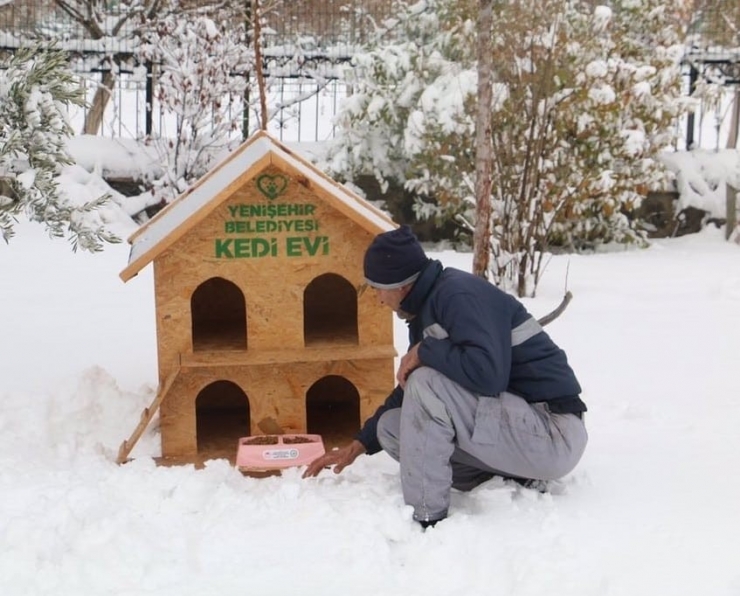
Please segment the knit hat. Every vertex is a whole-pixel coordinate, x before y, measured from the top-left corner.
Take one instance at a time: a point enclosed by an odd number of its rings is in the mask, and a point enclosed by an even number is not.
[[[414,234],[408,226],[404,225],[397,229],[377,235],[365,253],[364,262],[364,273],[366,281],[370,286],[380,289],[394,289],[414,282],[429,260]]]

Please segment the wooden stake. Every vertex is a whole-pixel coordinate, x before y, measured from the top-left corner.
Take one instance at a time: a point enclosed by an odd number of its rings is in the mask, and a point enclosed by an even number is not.
[[[259,0],[253,0],[253,9],[254,39],[255,65],[259,93],[260,105],[260,129],[266,132],[268,121],[267,98],[263,66],[262,45],[261,34],[262,36],[261,21],[261,9]]]
[[[160,406],[166,394],[168,393],[180,371],[179,366],[160,388],[156,396],[151,405],[143,410],[140,420],[129,439],[123,441],[118,451],[117,462],[119,464],[125,463],[128,459],[129,455],[156,413]]]

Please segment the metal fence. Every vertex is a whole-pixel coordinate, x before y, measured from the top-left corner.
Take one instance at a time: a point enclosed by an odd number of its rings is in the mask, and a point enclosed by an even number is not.
[[[320,142],[332,138],[334,134],[333,118],[337,111],[339,103],[348,94],[347,85],[337,78],[319,82],[308,79],[292,78],[282,78],[273,85],[268,97],[268,107],[290,104],[290,107],[272,109],[273,115],[268,124],[268,131],[281,140],[288,142]],[[106,110],[99,134],[112,137],[141,138],[148,136],[171,137],[176,129],[175,117],[147,98],[146,84],[140,77],[127,73],[122,73],[117,77],[110,102]],[[99,85],[99,77],[87,74],[80,74],[80,83],[85,89],[87,98],[92,98]],[[83,130],[87,109],[79,108],[70,111],[69,118],[73,128],[78,133]],[[243,121],[243,129],[233,134],[245,135],[244,131],[256,130],[258,121],[255,113],[247,113],[247,121]],[[245,118],[244,105],[238,102],[231,108],[236,121]],[[301,101],[290,101],[299,97]]]
[[[138,138],[146,135],[165,136],[173,128],[172,117],[155,104],[151,69],[146,78],[131,68],[137,41],[136,27],[140,21],[126,12],[130,2],[97,2],[91,0],[0,0],[0,49],[10,53],[19,47],[42,41],[67,51],[88,100],[92,100],[104,74],[114,60],[116,76],[99,134]],[[303,68],[282,68],[279,76],[273,78],[268,98],[273,114],[269,127],[271,132],[285,141],[321,141],[333,135],[332,117],[348,89],[339,76],[339,66],[349,60],[356,47],[365,41],[376,25],[390,16],[393,0],[260,0],[264,15],[264,54],[274,67],[279,67],[288,47],[300,45]],[[220,22],[248,22],[251,17],[251,0],[237,2],[213,15]],[[242,133],[246,135],[257,119],[241,106],[237,105],[232,109],[243,112],[235,115],[243,120]],[[83,24],[85,12],[94,8],[108,15],[105,19],[97,18],[101,25]],[[87,109],[70,112],[70,119],[76,131],[82,131]],[[200,9],[209,4],[203,0],[192,0],[181,4],[181,10]],[[320,77],[312,76],[318,71],[322,72]],[[77,10],[77,19],[70,15]]]

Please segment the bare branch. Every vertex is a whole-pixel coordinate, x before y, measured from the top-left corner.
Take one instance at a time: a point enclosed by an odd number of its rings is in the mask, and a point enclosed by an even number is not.
[[[537,320],[543,327],[550,323],[559,317],[565,310],[571,301],[573,296],[571,292],[567,291],[564,296],[560,304],[552,311],[546,315]]]

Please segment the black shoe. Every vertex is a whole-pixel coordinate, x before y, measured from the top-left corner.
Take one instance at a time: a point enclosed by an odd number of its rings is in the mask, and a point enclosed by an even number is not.
[[[542,480],[503,476],[504,480],[508,481],[512,481],[524,488],[534,490],[540,493],[544,494],[549,492],[549,482]]]
[[[437,523],[442,521],[443,520],[447,517],[443,517],[435,520],[416,520],[421,526],[425,531],[427,528],[434,527]]]

